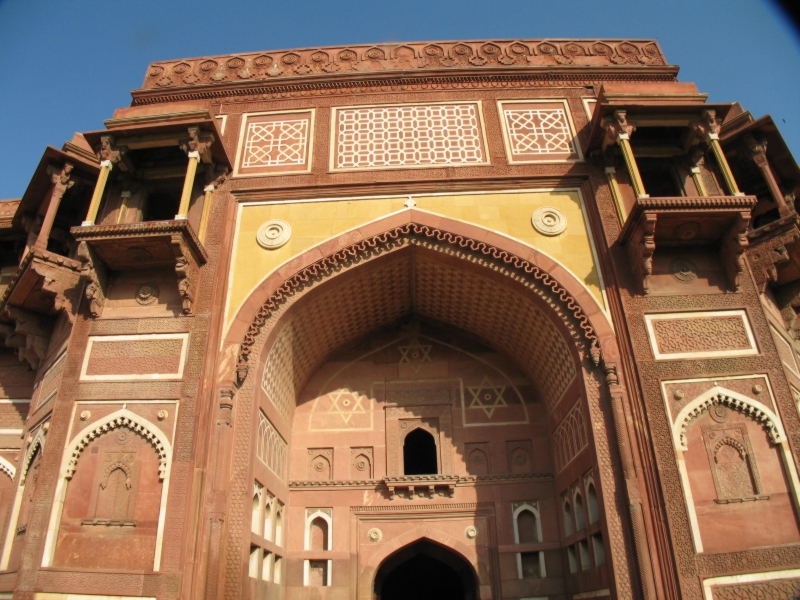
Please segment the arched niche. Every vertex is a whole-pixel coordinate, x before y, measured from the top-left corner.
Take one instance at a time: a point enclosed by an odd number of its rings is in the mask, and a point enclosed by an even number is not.
[[[296,257],[263,280],[237,314],[223,345],[230,376],[237,384],[237,437],[250,438],[251,424],[260,410],[291,446],[298,399],[312,377],[330,355],[369,334],[416,317],[474,335],[494,351],[504,353],[536,388],[551,429],[557,429],[568,411],[580,411],[585,428],[580,439],[565,445],[575,452],[561,468],[594,469],[606,495],[624,494],[617,451],[609,446],[610,409],[601,400],[604,393],[595,362],[602,356],[618,356],[614,334],[604,313],[585,286],[556,261],[520,243],[482,229],[417,210],[407,210],[344,235]],[[367,395],[361,388],[341,386],[336,402],[348,400],[353,407]],[[232,518],[241,511],[238,491],[248,484],[235,477],[230,489]],[[609,525],[617,540],[627,539],[617,518]],[[629,578],[626,561],[621,554],[615,577]],[[334,480],[348,477],[333,461]],[[610,549],[612,554],[624,551],[623,540]],[[421,419],[439,419],[431,414],[415,416]],[[536,341],[524,337],[535,330]]]
[[[673,426],[673,439],[690,517],[695,545],[698,551],[711,552],[743,551],[768,545],[800,543],[797,475],[780,418],[765,403],[717,384],[690,401],[678,413]]]
[[[42,566],[65,566],[91,568],[123,568],[117,561],[130,565],[129,554],[134,554],[139,563],[135,567],[144,570],[159,570],[171,468],[172,445],[162,430],[146,419],[126,408],[121,408],[86,426],[65,447],[44,549]],[[117,489],[127,501],[124,508],[102,498],[109,492],[107,477],[113,474],[119,479]],[[80,557],[81,563],[72,565],[73,556]],[[249,531],[251,521],[248,513],[247,526]],[[107,507],[113,510],[109,513],[102,512]]]

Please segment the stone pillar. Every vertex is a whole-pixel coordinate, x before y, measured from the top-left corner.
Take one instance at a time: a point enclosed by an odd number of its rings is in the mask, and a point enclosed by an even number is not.
[[[198,164],[202,159],[204,163],[211,163],[210,149],[215,138],[209,134],[206,135],[201,139],[199,127],[190,127],[188,130],[188,139],[182,140],[180,144],[181,149],[188,154],[189,160],[178,212],[175,217],[176,220],[182,220],[187,218],[192,192]]]
[[[214,191],[226,181],[228,169],[224,167],[214,169],[212,165],[206,165],[206,181],[207,185],[204,189],[205,194],[203,207],[201,217],[200,229],[198,235],[201,243],[205,243]]]
[[[120,161],[127,149],[124,147],[115,148],[114,139],[111,135],[101,136],[101,144],[97,153],[100,160],[100,164],[101,168],[87,214],[86,219],[83,221],[82,226],[93,226],[95,223],[109,175],[114,165]]]
[[[766,141],[758,139],[752,134],[746,134],[743,139],[751,157],[760,170],[769,188],[772,197],[778,209],[781,216],[785,216],[794,211],[787,204],[768,162],[766,153],[767,147]]]
[[[607,135],[604,146],[615,143],[620,146],[631,183],[634,189],[637,198],[648,197],[643,184],[630,144],[630,136],[635,130],[635,126],[629,125],[626,118],[626,111],[620,110],[615,111],[613,120],[605,124]]]
[[[46,213],[43,220],[37,239],[34,245],[38,249],[46,250],[49,237],[56,215],[59,206],[65,192],[73,186],[74,182],[70,181],[71,173],[74,168],[72,163],[67,162],[62,167],[59,173],[53,173],[51,176],[52,186],[50,190],[50,195]]]
[[[696,147],[689,153],[690,170],[692,178],[700,196],[708,196],[708,192],[702,179],[701,166],[703,163],[705,154],[702,149]]]
[[[716,118],[715,110],[708,110],[703,112],[703,121],[697,125],[699,130],[703,133],[706,142],[712,150],[728,190],[731,195],[743,195],[738,188],[729,165],[720,145],[719,140],[719,131],[721,127]]]

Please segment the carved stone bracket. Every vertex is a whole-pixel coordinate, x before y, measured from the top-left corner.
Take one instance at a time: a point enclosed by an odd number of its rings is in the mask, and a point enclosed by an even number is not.
[[[650,290],[650,277],[652,273],[652,259],[656,248],[655,241],[655,231],[657,220],[657,215],[652,213],[643,216],[640,226],[634,233],[626,246],[631,264],[636,280],[640,287],[640,293],[648,294]]]
[[[78,255],[82,262],[82,266],[80,274],[81,279],[85,282],[84,295],[89,304],[89,309],[92,316],[96,318],[101,316],[106,297],[107,285],[108,280],[105,266],[102,261],[98,260],[86,242],[80,242],[78,249]]]
[[[435,499],[437,495],[446,497],[453,498],[455,493],[455,488],[459,481],[459,476],[439,476],[435,475],[427,476],[409,476],[383,479],[382,483],[387,487],[390,501],[404,495],[409,501],[419,498]]]
[[[53,325],[53,319],[14,307],[6,307],[2,316],[11,321],[11,323],[0,323],[0,335],[5,336],[5,346],[16,349],[20,361],[27,361],[32,369],[36,370],[41,362],[46,356]]]
[[[199,127],[190,127],[188,130],[188,138],[180,141],[180,146],[182,150],[188,154],[191,152],[198,152],[200,159],[203,163],[211,163],[211,147],[216,138],[211,134],[201,134]]]
[[[193,260],[190,252],[181,234],[177,233],[171,236],[171,245],[175,258],[175,271],[177,278],[178,291],[182,301],[182,309],[185,314],[191,314],[195,296],[197,279],[199,269],[197,261]]]

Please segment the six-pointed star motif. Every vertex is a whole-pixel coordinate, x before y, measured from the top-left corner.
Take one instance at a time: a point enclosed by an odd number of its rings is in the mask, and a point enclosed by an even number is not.
[[[490,419],[497,408],[508,406],[503,396],[506,386],[504,385],[494,385],[489,381],[488,377],[484,376],[483,380],[479,386],[475,387],[467,387],[468,392],[471,394],[472,398],[469,405],[470,409],[482,409]]]
[[[346,386],[328,393],[331,403],[327,412],[330,414],[337,414],[341,416],[345,423],[348,423],[353,414],[362,414],[366,412],[362,404],[363,396],[358,390],[351,390]]]
[[[419,339],[414,337],[409,340],[409,344],[397,347],[401,354],[400,363],[406,363],[410,365],[414,372],[418,372],[420,364],[432,362],[429,355],[433,345],[424,345],[420,344]]]

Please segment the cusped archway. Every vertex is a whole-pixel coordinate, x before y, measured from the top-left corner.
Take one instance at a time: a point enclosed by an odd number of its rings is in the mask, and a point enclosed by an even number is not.
[[[292,443],[292,417],[299,394],[331,353],[380,328],[397,326],[414,318],[427,319],[473,335],[510,358],[537,388],[553,439],[564,441],[554,468],[554,477],[574,477],[568,473],[592,470],[607,507],[625,506],[622,466],[610,444],[614,424],[609,404],[604,401],[604,379],[616,384],[621,376],[612,369],[603,377],[597,366],[618,356],[616,340],[605,312],[584,285],[553,259],[524,244],[496,233],[412,208],[344,234],[298,256],[265,278],[240,310],[226,337],[222,377],[237,385],[237,445],[249,444],[251,456],[255,451],[254,431],[266,419],[290,448]],[[612,577],[628,588],[633,585],[627,563],[625,524],[617,514],[607,522],[611,561],[617,560]],[[238,501],[252,485],[243,472],[231,482],[231,519],[247,508]],[[559,436],[563,422],[569,424]]]

